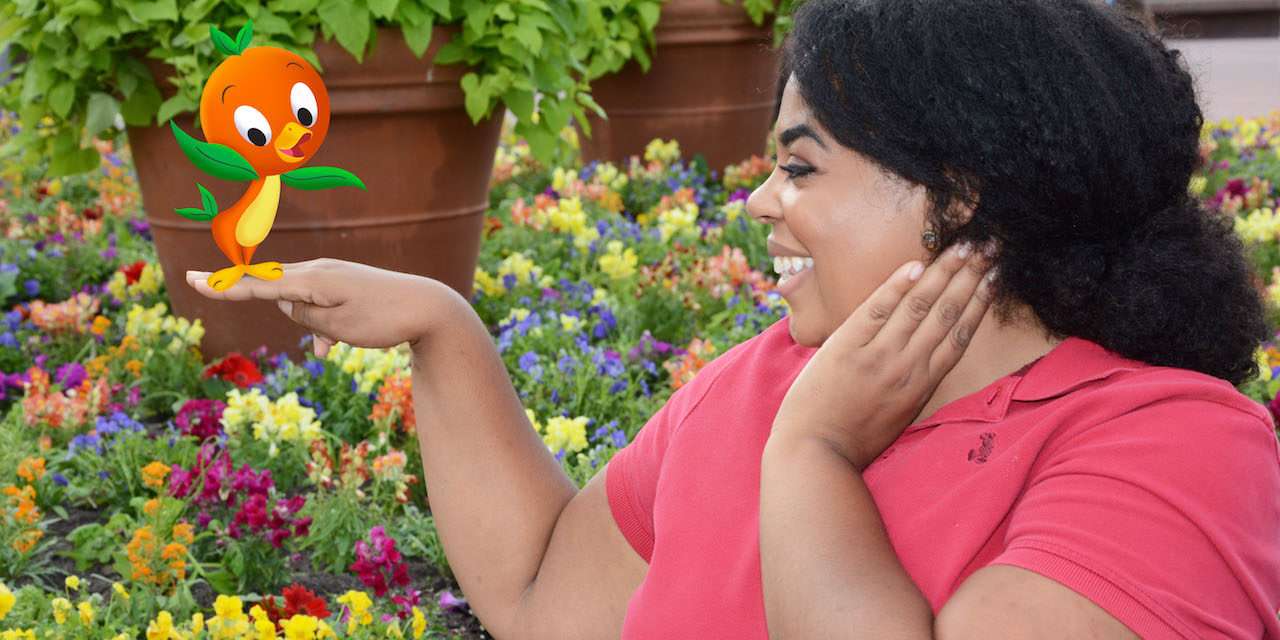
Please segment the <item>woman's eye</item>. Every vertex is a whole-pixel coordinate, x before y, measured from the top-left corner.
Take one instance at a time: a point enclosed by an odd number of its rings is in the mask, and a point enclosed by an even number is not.
[[[813,172],[813,168],[800,165],[784,165],[779,167],[781,169],[788,174],[790,179],[794,179],[806,176]]]

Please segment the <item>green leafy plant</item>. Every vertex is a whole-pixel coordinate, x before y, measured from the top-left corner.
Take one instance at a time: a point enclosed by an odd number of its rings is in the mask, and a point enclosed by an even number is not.
[[[591,3],[586,0],[535,0],[491,2],[487,0],[203,0],[180,3],[175,0],[19,0],[0,5],[0,45],[10,45],[11,78],[0,90],[0,103],[19,113],[23,128],[4,147],[5,153],[25,153],[29,161],[48,156],[50,175],[74,174],[97,168],[98,156],[91,144],[92,137],[112,138],[119,134],[116,119],[135,127],[163,123],[178,114],[196,110],[203,82],[223,58],[209,26],[235,32],[252,19],[254,46],[277,46],[294,51],[320,66],[313,49],[317,36],[334,40],[359,61],[374,47],[378,26],[398,27],[410,49],[420,57],[428,50],[435,25],[458,27],[454,37],[435,54],[435,64],[467,64],[471,70],[461,78],[467,112],[475,123],[490,115],[497,104],[504,104],[519,120],[518,132],[529,139],[534,152],[545,159],[562,143],[556,135],[574,117],[585,123],[585,109],[603,113],[589,96],[583,75],[591,61],[579,58],[584,53],[607,50],[609,42],[592,42],[592,38],[613,38],[609,33],[586,29]],[[165,100],[148,62],[171,64],[175,73],[166,79],[177,92]],[[229,42],[223,48],[240,47],[249,43]]]

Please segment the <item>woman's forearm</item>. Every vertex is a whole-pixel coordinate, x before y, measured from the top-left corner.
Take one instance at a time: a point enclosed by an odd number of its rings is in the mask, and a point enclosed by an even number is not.
[[[466,300],[452,292],[432,298],[425,313],[432,324],[413,345],[413,399],[427,491],[441,541],[460,584],[478,617],[494,630],[508,623],[523,592],[534,580],[557,519],[578,490],[531,427],[491,337]]]
[[[933,615],[930,606],[896,557],[874,502],[855,466],[820,439],[809,437],[774,437],[767,441],[761,467],[760,540],[766,618],[771,637],[783,640],[798,638],[888,638],[919,640],[932,638]]]

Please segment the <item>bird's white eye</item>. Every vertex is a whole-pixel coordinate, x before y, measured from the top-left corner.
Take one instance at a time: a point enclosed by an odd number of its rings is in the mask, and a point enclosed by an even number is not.
[[[292,85],[290,98],[291,102],[291,110],[301,125],[309,127],[315,122],[318,116],[317,103],[312,91],[305,83],[299,82]]]
[[[254,145],[261,147],[266,145],[272,139],[272,132],[269,122],[261,112],[251,106],[243,105],[236,108],[233,115],[234,122],[237,130],[244,139]]]

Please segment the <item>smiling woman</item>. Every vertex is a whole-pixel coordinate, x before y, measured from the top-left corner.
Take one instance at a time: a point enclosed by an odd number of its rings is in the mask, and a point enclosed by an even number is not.
[[[435,281],[330,259],[287,265],[284,277],[217,292],[202,273],[188,273],[188,283],[211,298],[276,300],[288,316],[317,335],[365,348],[413,344],[413,398],[429,498],[446,555],[476,614],[496,636],[530,638],[1117,638],[1280,638],[1280,452],[1268,412],[1234,390],[1254,370],[1252,351],[1264,333],[1260,303],[1231,228],[1210,217],[1186,195],[1202,122],[1189,77],[1176,56],[1132,18],[1090,0],[808,0],[797,14],[780,75],[776,119],[777,167],[746,203],[752,218],[771,227],[769,244],[792,315],[709,363],[579,492],[530,425],[486,328],[464,298]]]

